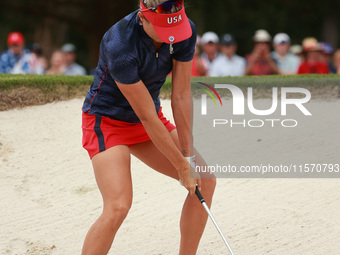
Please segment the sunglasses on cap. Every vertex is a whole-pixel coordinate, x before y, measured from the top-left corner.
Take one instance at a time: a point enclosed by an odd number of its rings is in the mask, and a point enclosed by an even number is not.
[[[147,9],[147,10],[152,11],[158,13],[165,13],[171,11],[171,10],[173,6],[177,7],[177,8],[182,6],[183,2],[183,0],[166,0],[155,6]]]

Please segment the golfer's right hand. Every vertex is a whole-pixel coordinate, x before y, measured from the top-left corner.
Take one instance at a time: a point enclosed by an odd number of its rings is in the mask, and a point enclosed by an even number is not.
[[[196,178],[192,178],[190,173],[194,174],[195,172],[195,171],[189,163],[188,163],[186,168],[180,171],[179,172],[179,180],[182,185],[188,190],[191,196],[194,196],[195,194],[196,186],[198,186],[198,189],[201,190],[201,180],[198,174],[194,177]]]

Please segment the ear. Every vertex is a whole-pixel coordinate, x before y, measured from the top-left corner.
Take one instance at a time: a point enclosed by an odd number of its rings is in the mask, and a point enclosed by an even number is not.
[[[145,17],[142,12],[138,12],[138,16],[142,22],[145,20]]]

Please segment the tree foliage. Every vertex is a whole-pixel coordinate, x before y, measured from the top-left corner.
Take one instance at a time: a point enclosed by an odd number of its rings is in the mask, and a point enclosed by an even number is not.
[[[99,43],[106,30],[123,17],[132,11],[138,8],[138,0],[127,0],[123,1],[105,0],[98,1],[92,0],[0,0],[0,50],[4,50],[6,46],[6,37],[9,32],[16,30],[22,31],[28,43],[37,42],[41,45],[47,58],[51,55],[52,51],[58,48],[65,42],[73,42],[78,48],[78,55],[79,61],[88,68],[95,67],[98,57]],[[287,32],[291,37],[293,43],[300,43],[305,36],[314,36],[321,40],[330,42],[334,47],[338,47],[338,34],[340,23],[339,18],[340,2],[332,0],[317,1],[291,0],[272,1],[260,0],[222,0],[186,0],[186,9],[189,16],[195,22],[199,35],[208,30],[216,31],[219,35],[227,32],[234,34],[239,43],[239,50],[241,54],[245,54],[251,50],[252,44],[251,38],[255,30],[262,28],[266,29],[273,35],[279,32]]]
[[[311,36],[316,37],[321,40],[330,42],[334,47],[338,47],[338,37],[340,22],[340,2],[332,0],[316,1],[294,0],[269,1],[265,0],[240,0],[236,1],[232,0],[225,0],[221,1],[215,0],[206,1],[202,0],[195,1],[200,11],[199,16],[193,16],[194,20],[203,19],[197,22],[204,24],[198,28],[201,33],[207,30],[211,30],[215,31],[219,34],[228,33],[234,34],[239,42],[240,50],[242,55],[251,50],[252,44],[251,38],[257,29],[267,29],[273,37],[277,32],[287,32],[291,37],[293,43],[301,44],[304,37]]]
[[[95,1],[91,0],[2,0],[0,3],[0,25],[5,27],[4,31],[9,32],[15,30],[20,30],[24,32],[29,41],[35,41],[42,45],[45,50],[46,48],[49,56],[53,50],[60,47],[65,42],[72,42],[78,46],[80,52],[88,52],[89,65],[86,67],[93,67],[97,61],[100,41],[106,30],[132,10],[137,8],[137,2],[134,0],[116,1],[108,0]],[[3,32],[0,36],[4,37]]]

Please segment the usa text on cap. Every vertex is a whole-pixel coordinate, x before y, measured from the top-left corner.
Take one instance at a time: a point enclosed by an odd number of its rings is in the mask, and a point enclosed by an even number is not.
[[[143,0],[140,1],[141,11],[149,22],[150,21],[156,33],[161,40],[166,43],[171,43],[169,44],[180,42],[186,40],[192,36],[192,30],[189,21],[185,12],[184,4],[182,0],[172,1],[174,2],[178,2],[182,8],[178,11],[173,13],[159,13],[152,10],[154,8],[158,6],[148,8],[144,5]],[[169,1],[164,1],[165,3]]]

